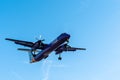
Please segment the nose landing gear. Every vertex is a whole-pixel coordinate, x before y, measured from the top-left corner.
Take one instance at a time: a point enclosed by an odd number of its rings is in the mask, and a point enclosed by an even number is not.
[[[61,54],[59,54],[58,60],[62,60]]]
[[[58,57],[58,60],[62,60],[62,57]]]

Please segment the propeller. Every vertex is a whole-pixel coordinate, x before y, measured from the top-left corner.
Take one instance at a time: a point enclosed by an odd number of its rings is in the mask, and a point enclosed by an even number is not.
[[[42,35],[38,35],[40,36],[35,38],[36,40],[45,41],[45,39],[41,39],[42,37]]]
[[[38,36],[40,37],[35,37],[36,40],[40,40],[41,39],[41,35]]]

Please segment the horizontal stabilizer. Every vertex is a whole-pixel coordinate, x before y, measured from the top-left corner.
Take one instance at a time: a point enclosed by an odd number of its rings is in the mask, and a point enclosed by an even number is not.
[[[31,49],[19,48],[16,50],[25,51],[30,52],[31,50]]]
[[[19,48],[17,50],[29,52],[31,52],[31,49]],[[39,50],[35,50],[34,52],[39,52]]]

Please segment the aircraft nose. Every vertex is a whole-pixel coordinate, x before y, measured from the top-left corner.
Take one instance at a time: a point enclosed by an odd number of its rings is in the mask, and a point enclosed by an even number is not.
[[[69,40],[70,37],[70,34],[66,34],[66,36]]]
[[[66,33],[62,33],[57,39],[59,40],[65,38],[65,39],[69,39],[70,37],[70,35]]]
[[[68,40],[70,38],[70,34],[65,33],[61,34],[64,35]]]
[[[68,35],[68,40],[70,37],[70,35]]]

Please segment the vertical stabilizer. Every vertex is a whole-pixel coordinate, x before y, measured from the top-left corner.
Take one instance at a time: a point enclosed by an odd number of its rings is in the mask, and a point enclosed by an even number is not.
[[[27,53],[29,54],[29,59],[30,63],[36,62],[32,53],[32,52]]]

